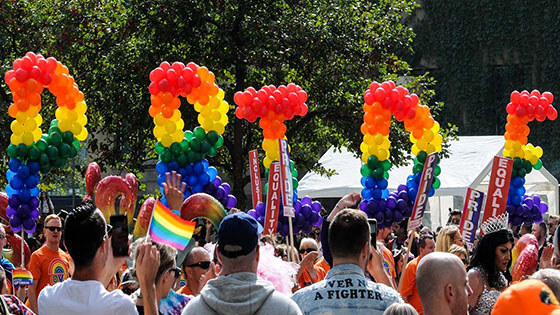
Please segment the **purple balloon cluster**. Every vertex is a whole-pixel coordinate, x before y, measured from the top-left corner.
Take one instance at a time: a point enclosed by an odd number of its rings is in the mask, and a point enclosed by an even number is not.
[[[216,175],[216,178],[210,182],[205,186],[203,191],[217,199],[225,208],[230,209],[236,206],[237,201],[236,197],[231,194],[231,186],[227,183],[223,183],[220,177]]]
[[[364,200],[360,203],[360,209],[366,213],[369,218],[375,218],[377,221],[379,229],[386,227],[390,227],[393,223],[399,223],[405,218],[411,216],[413,208],[412,201],[409,196],[408,191],[408,187],[405,185],[399,185],[398,190],[395,192],[390,193],[386,200],[382,199],[377,200],[373,199],[368,201]]]
[[[18,233],[22,228],[28,233],[34,233],[36,225],[35,221],[39,216],[38,205],[39,207],[39,201],[37,197],[30,197],[27,202],[23,202],[18,195],[12,195],[8,201],[8,206],[6,209],[6,214],[10,221],[10,226],[13,232]]]
[[[322,222],[322,217],[319,215],[322,207],[320,202],[312,200],[308,195],[299,200],[294,203],[295,216],[293,219],[293,229],[294,233],[302,232],[309,234],[314,226],[321,226]],[[288,217],[284,216],[283,210],[283,206],[281,203],[277,226],[277,232],[284,236],[289,235],[289,228]],[[266,207],[265,203],[261,202],[257,204],[256,208],[248,211],[248,213],[256,219],[263,227],[266,214]]]
[[[543,219],[543,214],[548,211],[548,205],[544,202],[542,202],[539,195],[533,194],[535,195],[524,195],[521,205],[507,204],[506,211],[509,216],[509,222],[514,226],[518,226],[524,223],[526,224],[541,223]]]

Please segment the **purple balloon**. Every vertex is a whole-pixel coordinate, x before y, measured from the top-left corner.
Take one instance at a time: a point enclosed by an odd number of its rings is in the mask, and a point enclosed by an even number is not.
[[[312,223],[310,224],[317,224],[315,223],[319,220],[320,216],[317,212],[313,212],[311,215],[310,219],[308,220]]]
[[[261,225],[262,226],[264,226],[264,217],[258,217],[257,220]]]
[[[375,214],[375,219],[377,220],[378,224],[383,223],[385,219],[384,213],[380,211]]]
[[[309,218],[312,212],[313,212],[311,206],[309,204],[305,204],[301,207],[300,212],[305,218]]]
[[[224,194],[229,195],[231,191],[231,187],[228,183],[224,183],[220,186],[225,190],[226,193]]]
[[[384,210],[386,207],[386,201],[382,199],[378,200],[378,207],[380,210]]]
[[[306,222],[306,218],[301,214],[298,214],[295,218],[294,224],[297,226],[301,227]]]
[[[311,205],[312,201],[312,199],[308,196],[304,196],[301,200],[302,206],[305,205]]]
[[[402,221],[403,220],[403,216],[401,212],[399,211],[394,211],[393,214],[393,222],[398,223]]]
[[[35,221],[38,218],[40,214],[39,213],[38,209],[34,209],[30,214],[30,215]]]
[[[304,233],[308,234],[312,232],[313,226],[311,223],[307,222],[306,222],[302,229],[304,232]]]
[[[367,206],[368,202],[366,200],[362,200],[359,205],[360,209],[365,212],[367,212]]]
[[[539,205],[539,209],[541,214],[542,214],[546,213],[548,209],[548,205],[546,203],[542,202]]]
[[[230,209],[235,207],[237,202],[237,200],[235,196],[231,195],[228,196],[227,204],[227,208]]]
[[[212,181],[215,185],[217,187],[221,185],[222,183],[222,181],[220,177],[219,176],[215,176],[217,177]]]
[[[33,197],[33,199],[32,197],[28,203],[29,204],[31,208],[38,208],[39,204],[39,199],[37,197]]]
[[[213,182],[209,182],[204,188],[204,192],[208,193],[206,194],[214,195],[216,193],[217,189],[216,184]]]
[[[6,209],[6,216],[9,218],[16,214],[16,210],[11,206],[8,206]]]
[[[536,224],[540,224],[543,220],[543,217],[541,213],[539,213],[533,217],[534,221]]]
[[[407,210],[406,211],[403,215],[405,217],[410,217],[412,214],[413,209],[412,206],[407,206]]]
[[[405,200],[400,199],[397,201],[396,208],[402,213],[406,210],[407,204]]]
[[[14,194],[9,198],[8,203],[12,208],[17,209],[21,203],[21,202],[18,196]]]
[[[255,210],[259,213],[265,213],[266,206],[265,205],[263,202],[258,202],[260,203],[257,203]]]
[[[532,198],[528,197],[523,200],[523,204],[527,205],[527,207],[532,208],[533,208],[534,203],[533,202]]]
[[[407,192],[408,192],[408,187],[406,185],[402,184],[401,183],[398,187],[397,191],[399,192],[399,193],[404,191]]]
[[[395,209],[396,205],[397,205],[397,201],[395,197],[391,196],[390,195],[387,199],[386,203],[386,207],[390,209]]]
[[[313,225],[315,226],[321,226],[323,221],[322,217],[320,215],[318,221]]]
[[[523,220],[523,218],[522,217],[517,215],[513,215],[511,221],[512,225],[514,226],[518,226],[522,224]]]
[[[214,196],[216,199],[221,200],[224,196],[228,196],[227,195],[223,187],[218,187]]]
[[[282,229],[280,233],[282,234],[280,235],[287,236],[289,233],[289,226],[288,224],[284,224],[282,227]]]
[[[294,204],[294,209],[296,213],[299,213],[300,210],[302,205],[300,201],[296,201]]]
[[[247,213],[253,217],[253,218],[257,219],[258,217],[257,211],[253,209],[252,209],[247,212]]]
[[[399,200],[400,199],[401,199],[407,202],[409,201],[409,199],[408,192],[406,191],[400,191],[397,196]]]
[[[534,194],[533,196],[532,194],[533,200],[533,201],[535,204],[540,205],[541,203],[541,199],[539,195]]]
[[[392,221],[393,217],[393,211],[390,209],[386,209],[384,213],[385,219],[385,221]]]
[[[13,232],[16,233],[20,231],[21,231],[22,225],[22,221],[15,215],[11,217],[10,218],[10,226]]]
[[[311,205],[313,211],[318,213],[319,211],[320,213],[321,207],[322,209],[321,203],[317,201],[313,201]]]
[[[33,233],[35,229],[36,225],[34,220],[30,217],[23,221],[23,225],[24,229],[27,233]]]

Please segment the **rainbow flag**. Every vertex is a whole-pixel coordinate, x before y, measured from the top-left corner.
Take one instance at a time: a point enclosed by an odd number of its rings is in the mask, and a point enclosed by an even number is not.
[[[14,286],[21,286],[32,285],[33,283],[33,277],[31,272],[27,270],[23,269],[14,269],[12,275],[12,282]]]
[[[183,219],[166,207],[158,200],[153,211],[148,233],[152,240],[158,243],[169,245],[179,250],[183,250],[189,242],[195,229],[195,222]]]

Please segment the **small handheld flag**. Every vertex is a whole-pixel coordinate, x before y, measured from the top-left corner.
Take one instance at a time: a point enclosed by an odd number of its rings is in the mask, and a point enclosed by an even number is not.
[[[181,251],[185,248],[190,241],[195,228],[195,222],[183,219],[166,207],[158,200],[153,211],[148,233],[152,240],[158,243],[169,245]]]
[[[19,287],[33,284],[33,277],[31,272],[27,270],[23,269],[14,269],[13,272],[12,277],[12,281],[13,285]]]

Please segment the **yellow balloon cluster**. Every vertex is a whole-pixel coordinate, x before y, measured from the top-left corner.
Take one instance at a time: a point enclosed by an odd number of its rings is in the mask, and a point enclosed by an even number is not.
[[[530,161],[532,165],[536,165],[539,160],[543,154],[543,150],[540,146],[535,147],[529,143],[525,145],[521,145],[520,141],[509,140],[505,142],[504,149],[503,153],[504,157],[516,158],[516,157],[524,159]]]
[[[280,160],[279,151],[279,146],[278,139],[263,138],[265,139],[262,142],[262,147],[266,154],[264,159],[263,162],[264,167],[268,169],[273,161],[278,161]],[[291,152],[291,148],[289,144],[288,147],[288,152]],[[287,137],[284,136],[283,139],[287,140]]]
[[[375,155],[379,161],[384,161],[389,159],[390,155],[389,150],[391,143],[388,135],[384,136],[381,134],[372,135],[368,133],[363,136],[363,141],[360,146],[362,154],[361,158],[364,163],[366,163],[370,155]]]
[[[153,118],[155,125],[153,133],[157,140],[161,142],[164,147],[169,147],[174,143],[180,143],[184,137],[183,131],[184,125],[179,108],[181,104],[179,96],[185,97],[189,103],[194,105],[194,109],[199,113],[198,121],[203,129],[207,132],[214,131],[220,135],[224,133],[228,120],[227,113],[230,105],[224,100],[224,92],[215,83],[215,75],[205,67],[200,67],[192,62],[186,66],[178,61],[171,65],[165,61],[150,73],[150,81],[151,105],[149,112]]]

